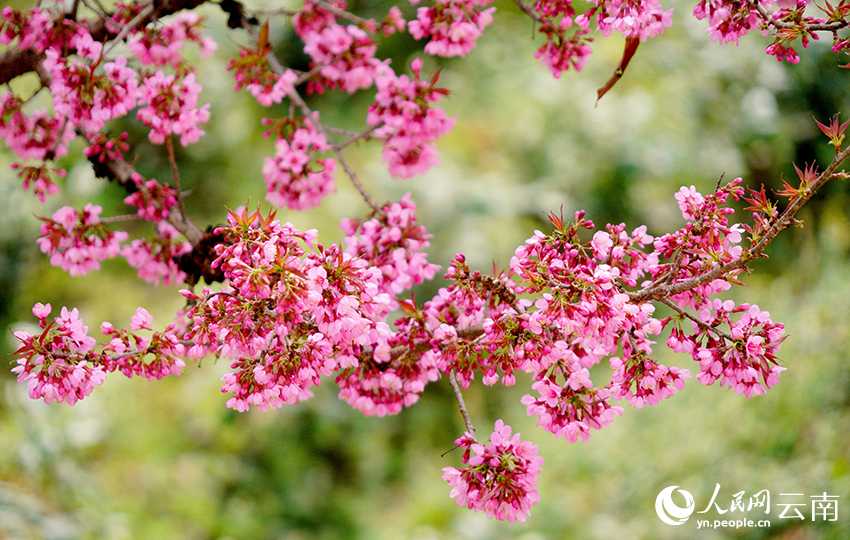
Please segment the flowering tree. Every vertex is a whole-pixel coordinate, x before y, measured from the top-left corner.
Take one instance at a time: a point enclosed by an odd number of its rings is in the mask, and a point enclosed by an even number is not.
[[[425,42],[424,53],[445,57],[466,56],[494,15],[490,0],[440,0],[418,8],[410,20],[395,6],[380,20],[361,18],[341,0],[307,0],[299,10],[258,11],[232,0],[219,2],[242,49],[227,65],[237,91],[245,89],[262,105],[288,104],[288,115],[263,121],[276,150],[262,166],[268,203],[295,211],[320,205],[340,179],[353,183],[370,213],[342,221],[343,241],[322,246],[315,230],[302,231],[268,213],[241,206],[228,210],[225,224],[196,224],[185,210],[193,198],[182,190],[174,146],[196,144],[210,115],[188,51],[195,47],[202,59],[218,49],[194,9],[205,0],[138,1],[107,11],[85,0],[1,12],[0,83],[34,72],[53,107],[35,110],[29,96],[9,89],[0,99],[0,135],[19,160],[13,166],[22,182],[41,201],[58,193],[66,172],[55,163],[79,140],[96,175],[125,189],[132,216],[103,217],[101,206],[64,207],[43,220],[37,243],[53,264],[75,276],[98,270],[102,261],[121,256],[150,283],[185,283],[186,305],[166,328],[155,329],[149,311],[139,306],[126,329],[102,322],[99,344],[74,308],[62,307],[57,317],[48,303],[32,307],[42,332],[19,331],[14,371],[33,399],[73,404],[89,395],[113,371],[155,379],[180,374],[188,362],[211,356],[227,358],[233,370],[222,378],[227,407],[237,410],[280,408],[312,397],[311,388],[333,378],[341,398],[366,415],[394,415],[418,401],[426,385],[445,377],[453,389],[467,430],[455,443],[463,449],[463,468],[446,467],[443,474],[457,503],[501,520],[524,521],[538,498],[536,487],[543,457],[500,419],[487,439],[478,437],[462,394],[478,375],[485,385],[515,385],[517,371],[532,375],[531,392],[521,400],[540,427],[571,442],[584,441],[624,412],[619,401],[638,408],[656,404],[682,389],[691,372],[653,361],[653,336],[665,336],[668,348],[692,356],[698,382],[725,386],[750,398],[777,384],[783,370],[776,356],[786,333],[762,308],[716,297],[733,286],[816,191],[833,178],[847,178],[840,166],[850,151],[841,147],[848,122],[817,123],[835,149],[835,158],[822,168],[812,163],[797,169],[799,180],[772,196],[735,178],[706,195],[684,186],[674,195],[686,226],[656,238],[644,226],[608,225],[599,229],[580,212],[571,217],[550,213],[551,232],[536,232],[516,251],[506,271],[487,274],[470,268],[463,253],[446,264],[448,285],[422,304],[411,297],[410,288],[435,277],[440,267],[426,259],[430,236],[418,219],[412,197],[379,205],[346,159],[346,148],[359,141],[379,142],[389,174],[407,180],[438,164],[437,142],[455,123],[437,104],[449,91],[439,86],[439,74],[424,74],[421,59],[400,67],[376,56],[381,38],[401,31]],[[569,69],[581,70],[591,53],[592,32],[623,34],[626,44],[619,66],[596,94],[601,99],[619,81],[641,42],[662,33],[672,19],[657,1],[595,2],[577,7],[568,2],[515,2],[546,38],[536,55],[556,78]],[[725,0],[697,5],[693,15],[709,21],[711,40],[732,43],[756,27],[773,38],[766,52],[781,61],[800,62],[794,46],[831,33],[836,54],[850,46],[839,34],[847,24],[848,7]],[[303,96],[330,91],[373,96],[362,131],[352,133],[326,124]],[[169,181],[146,177],[134,164],[127,134],[110,133],[110,123],[129,115],[147,128],[150,145],[164,145],[172,168]],[[311,63],[306,71],[283,65],[271,51],[269,24],[290,24]],[[150,237],[133,238],[119,226],[129,218],[150,222]],[[746,200],[752,219],[737,224],[730,202]],[[611,367],[610,379],[591,381],[590,368],[603,362]],[[669,308],[671,316],[654,316],[658,303]]]

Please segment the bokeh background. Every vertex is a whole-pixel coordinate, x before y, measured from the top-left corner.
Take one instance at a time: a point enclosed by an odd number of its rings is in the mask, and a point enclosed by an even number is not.
[[[473,420],[483,435],[499,417],[538,445],[546,462],[540,480],[540,501],[525,524],[498,523],[454,504],[440,468],[460,465],[458,452],[445,454],[464,428],[446,380],[429,385],[420,403],[390,419],[366,418],[338,400],[332,383],[319,388],[313,400],[278,411],[237,413],[225,409],[220,380],[228,362],[207,360],[176,378],[154,383],[115,375],[75,407],[31,401],[7,368],[0,371],[0,539],[514,539],[577,539],[780,538],[797,540],[850,538],[850,226],[847,182],[828,185],[800,214],[806,227],[784,232],[731,297],[762,306],[791,333],[780,353],[787,370],[769,394],[753,400],[691,380],[685,389],[657,407],[630,410],[586,443],[569,444],[535,427],[518,399],[529,390],[527,377],[509,389],[472,386],[466,394]],[[640,47],[621,82],[597,104],[595,90],[609,78],[622,53],[622,38],[597,39],[590,62],[582,73],[567,72],[558,81],[532,57],[541,42],[531,22],[506,0],[497,0],[496,20],[466,59],[447,61],[428,58],[408,35],[389,38],[383,48],[396,67],[425,56],[426,72],[441,68],[441,82],[453,92],[442,104],[459,122],[441,143],[441,166],[407,182],[389,178],[376,145],[364,144],[345,152],[376,200],[393,200],[412,191],[422,223],[435,235],[429,259],[444,266],[459,251],[479,270],[506,266],[514,249],[538,228],[548,230],[544,212],[586,210],[595,223],[647,224],[652,234],[663,234],[683,225],[672,193],[685,184],[708,194],[721,178],[743,177],[746,186],[780,189],[782,177],[796,179],[791,163],[828,162],[833,153],[813,123],[848,109],[848,76],[824,42],[813,42],[794,67],[762,54],[767,41],[756,32],[735,46],[710,43],[704,24],[692,18],[693,4],[672,1],[674,26]],[[125,327],[138,305],[145,305],[163,327],[183,303],[175,287],[146,286],[120,261],[105,263],[103,271],[75,279],[50,266],[35,244],[39,215],[50,215],[58,206],[96,201],[109,214],[125,213],[121,191],[94,178],[86,161],[63,160],[70,173],[60,195],[41,205],[21,189],[4,148],[0,150],[0,345],[8,369],[16,346],[10,330],[32,328],[31,306],[38,301],[78,307],[94,334],[103,320]],[[202,7],[220,54],[199,66],[204,99],[212,104],[212,118],[200,143],[178,152],[183,187],[191,189],[190,213],[202,226],[224,221],[224,206],[265,204],[261,167],[274,145],[262,136],[259,118],[287,112],[260,108],[247,93],[234,94],[224,65],[247,35],[226,32],[222,11],[214,5]],[[692,493],[700,510],[708,504],[717,483],[721,485],[717,503],[727,509],[735,493],[771,492],[770,527],[700,529],[691,521],[678,528],[661,523],[653,509],[658,492],[673,484]],[[340,241],[339,218],[365,215],[366,207],[341,176],[338,192],[316,211],[277,213],[300,228],[318,228],[323,242]],[[363,123],[371,93],[352,96],[331,94],[310,101],[328,124],[355,129]],[[146,131],[128,122],[113,129],[130,131],[139,170],[158,179],[170,178],[164,150],[146,143]],[[270,31],[278,56],[297,68],[306,61],[282,18],[274,18]],[[836,521],[811,520],[810,496],[840,496]],[[806,520],[779,519],[779,493],[799,493]],[[697,372],[692,359],[668,352],[661,344],[654,358]],[[354,11],[377,17],[388,8],[383,2],[355,2]],[[422,300],[446,283],[441,278],[416,290]],[[764,518],[755,512],[721,515],[712,509],[704,516]],[[12,83],[22,93],[34,81]]]

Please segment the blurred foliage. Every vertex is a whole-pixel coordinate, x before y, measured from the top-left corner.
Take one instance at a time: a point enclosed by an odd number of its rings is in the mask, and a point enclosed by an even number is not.
[[[634,539],[723,538],[844,539],[850,537],[850,374],[850,286],[848,185],[835,181],[804,209],[805,228],[784,232],[734,296],[769,309],[791,334],[780,355],[788,370],[768,395],[749,400],[721,388],[707,388],[695,382],[659,407],[631,410],[585,443],[567,444],[536,428],[519,401],[529,385],[526,378],[510,389],[470,387],[466,401],[482,433],[500,416],[541,447],[544,463],[538,504],[525,525],[496,522],[456,506],[440,476],[442,467],[460,465],[459,455],[448,451],[464,428],[446,381],[430,384],[420,403],[393,418],[366,418],[336,399],[332,383],[318,389],[314,400],[278,411],[238,414],[226,409],[219,388],[227,363],[206,361],[177,378],[154,383],[115,375],[74,408],[31,401],[6,369],[0,377],[0,538],[17,539],[523,539]],[[811,117],[824,122],[838,111],[848,111],[847,72],[838,68],[827,43],[813,42],[797,66],[788,67],[763,54],[766,43],[756,34],[742,39],[739,47],[712,44],[688,4],[675,4],[674,27],[640,47],[621,82],[597,104],[595,91],[610,75],[622,53],[622,40],[597,38],[587,69],[555,79],[532,57],[539,42],[532,24],[505,0],[499,0],[496,21],[466,59],[448,61],[425,58],[426,70],[441,69],[441,82],[453,92],[443,105],[459,122],[441,145],[441,164],[424,177],[405,181],[389,179],[376,146],[365,144],[345,152],[377,200],[392,200],[411,190],[423,223],[435,235],[430,260],[445,265],[457,251],[466,253],[473,268],[506,267],[513,250],[538,228],[547,229],[544,212],[585,210],[596,223],[646,224],[655,235],[683,225],[672,195],[682,184],[710,193],[720,178],[744,177],[746,186],[776,188],[796,177],[791,163],[827,162],[832,156]],[[33,242],[39,226],[33,215],[48,215],[61,205],[95,201],[111,213],[123,212],[121,190],[96,180],[85,162],[64,161],[70,172],[61,196],[42,206],[21,191],[5,154],[0,154],[0,321],[6,329],[33,325],[30,308],[37,301],[78,307],[93,329],[104,319],[124,327],[138,304],[146,306],[162,326],[183,301],[174,288],[145,287],[120,261],[107,264],[102,272],[73,280],[50,266]],[[223,221],[225,205],[265,205],[260,171],[273,143],[261,136],[260,117],[286,114],[285,107],[263,109],[244,92],[235,95],[223,67],[247,36],[225,33],[222,13],[214,6],[204,6],[220,53],[200,66],[205,99],[212,103],[212,118],[200,143],[180,151],[181,182],[191,193],[189,211],[202,226]],[[837,522],[779,520],[775,499],[770,528],[701,530],[664,525],[654,514],[655,496],[666,486],[679,485],[704,506],[719,482],[722,506],[738,491],[839,495]],[[338,193],[317,210],[277,214],[301,228],[318,228],[322,242],[339,241],[338,219],[365,214],[367,208],[341,176]],[[310,98],[330,125],[355,128],[363,124],[369,93],[352,96],[332,94]],[[145,131],[130,124],[113,126],[130,132],[139,171],[162,180],[170,177],[164,149],[147,144]],[[270,27],[278,55],[293,65],[304,64],[294,37],[277,18]],[[397,36],[384,45],[396,68],[421,55],[421,43]],[[660,345],[655,359],[696,371],[689,358],[674,355]],[[354,5],[364,15],[382,12],[384,3],[363,1]],[[420,302],[445,282],[438,280],[415,291]],[[8,332],[2,350],[15,350]]]

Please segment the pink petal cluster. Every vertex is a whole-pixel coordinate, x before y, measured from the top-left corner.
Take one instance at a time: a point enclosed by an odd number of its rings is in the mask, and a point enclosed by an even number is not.
[[[698,318],[705,326],[721,328],[728,326],[731,342],[722,341],[707,331],[706,327],[693,322],[694,334],[687,336],[680,330],[674,329],[667,343],[675,350],[688,353],[699,363],[700,371],[696,378],[703,384],[710,385],[719,380],[720,384],[748,397],[752,397],[764,394],[766,390],[778,383],[780,373],[786,369],[778,365],[775,354],[786,337],[783,324],[772,321],[768,312],[760,310],[757,305],[742,304],[737,307],[732,300],[723,301],[716,298],[704,305]],[[736,313],[742,313],[736,322],[730,317]]]
[[[439,100],[446,91],[435,88],[436,78],[430,82],[421,80],[422,61],[418,59],[410,63],[415,78],[411,79],[406,75],[397,76],[389,70],[377,78],[375,83],[378,89],[374,103],[369,109],[366,123],[377,128],[374,133],[375,137],[384,139],[383,159],[393,176],[405,178],[424,173],[432,166],[438,163],[435,141],[447,133],[455,123],[456,118],[448,118],[443,109],[427,105]]]
[[[125,258],[130,266],[136,269],[140,278],[149,283],[157,285],[161,282],[168,284],[174,284],[182,282],[186,276],[178,267],[176,261],[183,255],[192,252],[192,245],[188,242],[178,242],[179,232],[167,222],[161,221],[156,224],[156,237],[152,239],[134,239],[122,246],[120,255]]]
[[[292,20],[294,30],[304,43],[304,52],[311,58],[311,67],[318,70],[319,76],[310,81],[308,87],[310,91],[323,92],[325,88],[334,88],[338,86],[349,93],[372,86],[378,76],[388,70],[387,62],[383,62],[374,57],[377,50],[377,42],[369,35],[376,33],[377,25],[373,20],[365,21],[364,28],[351,24],[345,26],[338,24],[335,15],[327,9],[308,0]],[[391,13],[384,28],[394,28],[399,24],[400,13]],[[333,0],[327,4],[337,9],[344,9],[347,4],[342,0]]]
[[[18,382],[26,382],[31,399],[43,399],[47,404],[55,401],[72,405],[92,392],[95,387],[103,383],[105,379],[104,369],[100,366],[96,355],[91,352],[96,340],[88,335],[88,327],[84,325],[77,309],[69,310],[63,307],[59,316],[50,323],[46,321],[51,311],[51,304],[39,304],[34,305],[33,313],[39,320],[40,325],[45,331],[36,337],[23,330],[13,334],[22,343],[14,353],[17,357],[17,365],[12,370],[17,376]]]
[[[196,42],[200,46],[200,58],[210,57],[219,47],[212,38],[203,34],[203,17],[191,11],[185,10],[179,12],[172,20],[163,25],[151,25],[140,31],[134,31],[132,37],[127,40],[127,45],[130,50],[142,64],[160,67],[170,65],[175,69],[179,68],[186,62],[182,52],[185,42]],[[121,24],[127,24],[130,20],[124,20]]]
[[[169,210],[178,204],[177,193],[171,186],[162,184],[153,179],[145,181],[137,174],[132,178],[138,190],[125,198],[125,203],[138,209],[138,215],[147,221],[160,222],[168,218]]]
[[[427,255],[424,251],[430,244],[431,235],[427,233],[425,227],[417,222],[416,208],[408,192],[400,201],[382,206],[382,213],[362,222],[351,219],[344,219],[340,226],[346,237],[344,241],[346,253],[364,260],[381,272],[380,290],[394,297],[409,289],[414,285],[433,278],[439,266],[427,263]]]
[[[333,174],[336,170],[336,161],[332,158],[321,160],[316,158],[316,154],[332,149],[325,135],[318,132],[314,123],[307,118],[303,118],[294,130],[290,130],[288,135],[282,135],[275,142],[275,156],[266,157],[262,172],[267,186],[266,200],[276,206],[299,210],[318,206],[324,198],[336,191]]]
[[[129,378],[137,375],[150,380],[159,380],[167,376],[179,376],[185,367],[185,362],[181,357],[186,354],[185,346],[181,343],[174,324],[169,325],[163,332],[152,331],[153,318],[144,308],[139,307],[131,318],[130,330],[116,328],[108,322],[101,323],[101,332],[110,339],[103,349],[103,366],[108,372],[119,371]],[[149,337],[138,334],[142,330],[151,331],[152,335]]]
[[[34,194],[38,197],[39,201],[43,203],[48,195],[54,195],[59,192],[59,186],[54,182],[54,177],[65,178],[67,175],[67,171],[53,167],[44,164],[40,166],[25,166],[19,163],[13,163],[11,167],[13,170],[19,169],[18,175],[23,181],[23,189],[27,189],[32,186]]]
[[[280,75],[276,73],[267,66],[266,51],[258,51],[251,48],[243,47],[240,51],[239,59],[231,59],[227,67],[228,71],[233,71],[236,83],[235,90],[239,90],[244,87],[255,97],[260,104],[268,107],[275,103],[281,103],[283,99],[294,91],[294,85],[299,77],[289,68]]]
[[[100,262],[118,256],[122,243],[128,238],[128,234],[122,231],[112,232],[105,228],[100,222],[101,207],[89,203],[82,210],[67,206],[61,208],[54,213],[51,219],[42,217],[41,236],[36,240],[42,252],[50,256],[51,264],[61,268],[73,276],[80,276],[100,268]]]
[[[26,12],[17,11],[10,6],[5,6],[0,13],[0,44],[10,45],[17,39],[17,47],[22,50],[32,49],[38,52],[43,52],[52,44],[53,38],[52,31],[54,27],[52,12],[36,7]]]
[[[54,114],[42,109],[34,111],[28,114],[22,110],[23,103],[11,92],[7,92],[0,97],[0,138],[4,139],[5,146],[13,151],[20,159],[25,160],[29,159],[40,160],[57,159],[67,154],[67,145],[76,136],[73,125],[60,115]]]
[[[94,68],[102,62],[102,45],[94,41],[89,33],[81,28],[71,41],[81,60],[63,58],[57,49],[47,49],[44,65],[53,78],[50,87],[53,97],[54,113],[67,118],[86,132],[96,132],[102,129],[108,121],[125,115],[136,106],[138,95],[138,78],[136,72],[127,66],[127,58],[119,57],[113,61],[103,63],[103,74]]]
[[[699,20],[708,18],[709,24],[709,30],[711,40],[721,43],[738,43],[739,38],[759,26],[760,18],[755,4],[743,3],[736,0],[701,0],[692,13]],[[772,1],[761,3],[766,7],[770,7]]]
[[[549,68],[555,79],[560,78],[561,73],[571,68],[581,72],[593,49],[587,44],[593,39],[583,37],[587,32],[583,30],[576,31],[573,36],[568,38],[552,31],[546,32],[550,27],[544,26],[539,30],[547,34],[547,40],[538,50],[535,54],[536,58],[541,60],[542,65]]]
[[[47,404],[56,401],[72,405],[91,394],[94,388],[105,381],[107,373],[118,370],[127,376],[140,375],[152,380],[169,375],[179,375],[186,364],[181,358],[186,352],[173,323],[160,333],[152,330],[152,316],[141,306],[131,318],[131,330],[115,329],[108,321],[101,325],[102,332],[110,341],[98,349],[95,339],[88,335],[88,326],[84,325],[77,309],[69,310],[63,306],[60,315],[51,322],[46,321],[51,311],[51,305],[38,303],[33,308],[33,313],[39,320],[39,326],[44,330],[38,335],[32,335],[25,331],[14,332],[21,344],[15,352],[18,364],[12,371],[18,374],[18,381],[26,381],[31,399],[44,399]],[[144,337],[135,333],[142,330],[152,331],[151,337]]]
[[[596,0],[590,10],[576,18],[576,23],[584,29],[588,27],[590,18],[594,17],[602,36],[609,36],[614,30],[626,37],[639,38],[643,41],[661,34],[665,28],[672,25],[672,9],[664,11],[658,0]]]
[[[150,128],[149,138],[153,143],[160,144],[165,143],[165,138],[174,135],[179,135],[181,145],[186,146],[196,142],[205,133],[199,126],[209,120],[209,103],[198,108],[198,98],[202,88],[196,81],[195,74],[190,73],[180,78],[166,74],[160,70],[145,79],[139,89],[139,103],[144,106],[137,113],[137,118]]]
[[[122,132],[118,137],[109,137],[101,133],[88,134],[87,138],[90,145],[84,149],[83,154],[93,162],[102,163],[113,160],[118,160],[123,159],[124,153],[128,151],[130,147],[127,141],[130,135],[126,132]]]
[[[544,459],[537,455],[539,447],[529,442],[520,440],[520,434],[511,435],[511,428],[498,419],[487,444],[478,443],[470,433],[466,433],[454,443],[464,449],[463,461],[468,466],[460,470],[453,467],[443,468],[443,478],[452,488],[450,495],[461,506],[465,506],[478,512],[485,512],[488,517],[511,522],[525,522],[530,513],[530,508],[540,500],[537,490],[537,481]]]
[[[309,387],[319,383],[321,377],[341,369],[339,381],[348,377],[347,369],[355,369],[361,364],[360,355],[369,348],[386,341],[391,331],[384,321],[389,311],[389,298],[377,288],[381,273],[362,260],[343,253],[336,245],[308,252],[303,248],[313,246],[315,231],[303,233],[288,224],[282,224],[271,215],[264,217],[246,210],[241,213],[230,212],[227,225],[219,231],[229,239],[229,244],[218,245],[215,266],[220,266],[228,280],[228,293],[214,293],[205,289],[202,296],[183,293],[199,302],[190,312],[195,324],[187,335],[195,344],[190,354],[200,355],[213,348],[234,359],[235,372],[225,376],[224,391],[235,393],[227,405],[242,411],[253,405],[261,408],[276,407],[309,397]],[[360,403],[353,394],[343,399]]]
[[[408,30],[415,39],[431,38],[424,48],[424,52],[437,56],[447,57],[464,56],[474,47],[484,28],[493,22],[494,6],[483,10],[478,8],[491,4],[493,0],[436,0],[431,7],[421,7],[417,9],[417,18],[408,23]],[[414,5],[421,0],[411,0]]]
[[[610,389],[614,399],[628,398],[630,405],[636,408],[641,408],[645,405],[655,406],[663,399],[671,397],[675,391],[684,389],[685,381],[690,375],[689,371],[672,366],[669,367],[658,363],[641,354],[626,359],[617,357],[610,358],[611,367],[614,371]]]
[[[612,396],[610,390],[603,388],[592,388],[586,368],[580,368],[576,371],[571,370],[577,367],[574,363],[573,368],[561,369],[555,374],[538,380],[531,386],[540,396],[527,395],[522,398],[522,403],[527,406],[527,414],[538,417],[537,425],[558,437],[562,436],[569,442],[588,441],[591,429],[599,429],[610,424],[616,417],[622,415],[624,409],[610,403]],[[559,383],[557,375],[565,379],[565,383]]]

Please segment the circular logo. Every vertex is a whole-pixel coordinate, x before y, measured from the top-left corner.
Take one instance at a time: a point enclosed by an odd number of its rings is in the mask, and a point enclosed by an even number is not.
[[[669,486],[661,491],[656,499],[655,507],[658,517],[664,522],[670,525],[680,525],[685,523],[694,510],[694,501],[692,495],[684,490],[680,489],[676,490],[683,495],[685,500],[685,507],[683,508],[676,505],[672,499],[672,493],[679,486]]]

